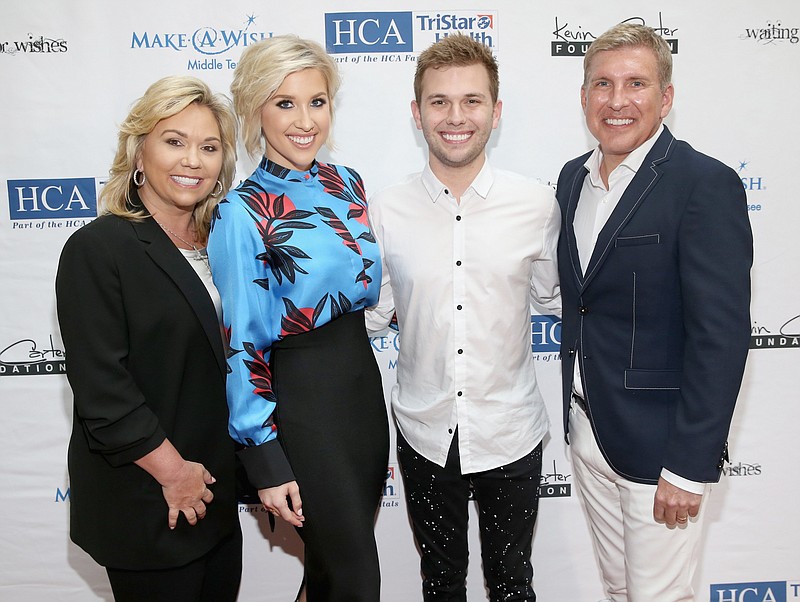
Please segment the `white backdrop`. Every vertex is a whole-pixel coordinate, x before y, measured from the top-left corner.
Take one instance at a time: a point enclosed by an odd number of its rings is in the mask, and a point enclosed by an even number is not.
[[[112,600],[103,570],[67,539],[68,483],[65,461],[72,399],[63,371],[63,349],[55,316],[53,282],[57,259],[66,237],[95,215],[95,199],[113,157],[117,125],[149,84],[164,75],[193,73],[219,91],[227,92],[235,63],[246,44],[266,36],[292,32],[327,44],[341,66],[344,83],[337,101],[336,148],[324,158],[356,167],[371,193],[423,167],[425,143],[414,127],[409,108],[416,55],[437,37],[458,29],[492,45],[500,64],[503,117],[489,145],[490,159],[498,166],[554,183],[564,162],[592,147],[579,104],[580,54],[586,42],[620,20],[635,19],[660,29],[675,49],[676,102],[667,123],[676,135],[739,171],[750,202],[755,248],[752,350],[730,437],[732,463],[710,497],[707,541],[697,580],[698,601],[752,602],[800,600],[800,570],[796,426],[800,420],[797,361],[800,357],[800,241],[794,235],[800,216],[791,170],[796,169],[800,86],[800,5],[794,0],[627,1],[409,0],[399,3],[342,0],[283,3],[194,0],[128,2],[35,0],[4,5],[0,22],[0,330],[0,482],[0,600]],[[553,426],[545,445],[542,497],[534,542],[535,586],[542,601],[594,601],[602,596],[583,516],[574,495],[560,421],[557,329],[532,324],[532,343]],[[294,531],[281,526],[271,534],[258,507],[241,505],[240,514],[245,536],[245,565],[240,601],[291,601],[300,579],[302,547]],[[418,564],[392,451],[385,494],[376,527],[383,571],[383,601],[420,601]],[[394,378],[395,334],[372,340],[388,393]],[[471,600],[485,600],[476,535],[473,528],[469,587]],[[254,168],[240,150],[240,177]]]

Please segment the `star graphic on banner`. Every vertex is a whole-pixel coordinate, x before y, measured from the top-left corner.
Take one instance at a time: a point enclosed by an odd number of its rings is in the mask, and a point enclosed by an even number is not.
[[[256,17],[255,15],[247,15],[247,17],[246,28],[255,23]]]
[[[740,161],[738,171],[739,173],[745,169],[749,162],[747,161]]]

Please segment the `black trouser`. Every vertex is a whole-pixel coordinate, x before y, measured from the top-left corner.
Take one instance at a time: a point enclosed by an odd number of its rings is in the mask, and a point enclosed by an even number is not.
[[[405,495],[416,541],[421,554],[421,569],[423,577],[423,595],[426,602],[466,602],[466,576],[468,564],[468,504],[471,490],[478,505],[484,575],[491,601],[536,601],[532,586],[533,569],[530,561],[533,531],[538,509],[538,497],[542,460],[542,447],[541,443],[529,454],[511,464],[484,472],[461,475],[456,431],[444,469],[424,458],[413,449],[398,431],[397,454],[404,480]]]
[[[242,534],[238,528],[235,533],[224,540],[209,552],[195,561],[181,567],[159,570],[145,570],[139,571],[110,568],[106,569],[116,602],[236,602],[240,583],[242,566]]]

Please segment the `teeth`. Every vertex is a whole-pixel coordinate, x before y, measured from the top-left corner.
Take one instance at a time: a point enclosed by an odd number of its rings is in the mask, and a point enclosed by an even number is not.
[[[192,186],[196,185],[200,182],[200,178],[195,178],[180,176],[172,176],[173,180],[183,185]]]
[[[605,120],[606,123],[610,125],[615,126],[627,125],[633,123],[633,119],[614,119],[610,118]]]
[[[309,144],[313,141],[314,137],[312,136],[302,136],[304,137],[296,136],[289,136],[290,140],[297,144],[304,145]]]
[[[455,134],[451,134],[443,133],[442,136],[446,141],[455,142],[461,142],[465,141],[471,137],[471,133]]]

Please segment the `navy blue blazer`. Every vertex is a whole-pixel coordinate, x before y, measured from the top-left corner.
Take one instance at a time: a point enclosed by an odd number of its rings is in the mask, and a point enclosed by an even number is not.
[[[750,270],[752,262],[752,238],[743,186],[735,172],[718,161],[700,153],[664,129],[600,233],[585,274],[580,267],[573,222],[584,178],[589,174],[584,165],[590,152],[567,163],[558,178],[557,197],[562,213],[562,229],[558,253],[563,307],[562,352],[564,425],[566,434],[575,360],[579,360],[590,421],[600,449],[614,471],[633,482],[657,483],[662,467],[697,482],[718,482],[723,460],[727,455],[727,436],[746,361],[750,331]]]

